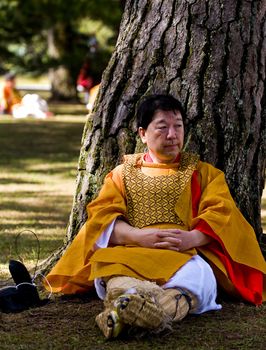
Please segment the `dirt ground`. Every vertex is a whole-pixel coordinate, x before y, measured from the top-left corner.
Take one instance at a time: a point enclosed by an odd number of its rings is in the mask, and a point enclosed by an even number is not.
[[[266,321],[266,306],[256,307],[232,301],[222,301],[223,309],[219,311],[206,313],[200,316],[189,316],[180,323],[175,324],[172,331],[168,330],[159,335],[147,334],[140,338],[133,334],[126,333],[118,339],[106,341],[95,323],[95,317],[102,309],[102,302],[93,294],[85,297],[57,297],[44,306],[15,314],[8,314],[0,313],[0,350],[6,350],[61,349],[59,350],[90,349],[100,350],[109,349],[154,349],[179,349],[184,350],[194,349],[198,350],[203,349],[218,349],[222,350],[245,349],[260,350],[265,349],[266,341],[265,325]]]

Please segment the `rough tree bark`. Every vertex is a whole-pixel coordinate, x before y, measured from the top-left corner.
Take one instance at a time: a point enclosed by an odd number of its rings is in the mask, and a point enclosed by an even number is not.
[[[265,2],[257,0],[186,0],[127,0],[125,9],[115,50],[102,79],[101,88],[94,109],[85,126],[78,168],[77,187],[67,233],[67,245],[74,237],[86,219],[86,205],[95,195],[107,172],[117,164],[124,153],[132,153],[140,149],[134,129],[134,116],[136,105],[143,96],[152,93],[170,93],[183,101],[188,116],[185,122],[187,134],[186,148],[200,154],[201,159],[210,163],[224,171],[232,194],[243,214],[255,229],[258,239],[262,234],[260,213],[261,197],[264,184],[265,156],[265,57],[266,50],[265,31]]]

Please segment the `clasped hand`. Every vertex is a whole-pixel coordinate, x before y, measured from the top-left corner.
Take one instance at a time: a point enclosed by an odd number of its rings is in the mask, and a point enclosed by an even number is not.
[[[148,229],[134,229],[136,242],[140,246],[161,249],[167,249],[181,252],[195,247],[199,245],[200,236],[204,234],[197,230],[188,231],[177,229],[164,229],[150,228]]]
[[[211,238],[205,234],[200,231],[195,229],[190,231],[188,231],[177,229],[163,229],[153,228],[141,229],[133,227],[124,221],[118,219],[115,224],[114,229],[112,235],[110,239],[110,243],[114,245],[135,245],[148,248],[167,249],[181,252],[186,250],[204,245],[210,242]]]

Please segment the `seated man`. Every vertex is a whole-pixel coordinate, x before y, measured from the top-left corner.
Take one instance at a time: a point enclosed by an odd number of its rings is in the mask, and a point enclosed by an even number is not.
[[[96,317],[96,321],[106,338],[116,337],[123,329],[135,326],[150,330],[160,331],[173,322],[183,319],[188,313],[200,314],[209,310],[219,310],[222,306],[216,303],[217,284],[232,296],[257,305],[266,299],[265,284],[266,265],[252,228],[243,217],[235,205],[225,181],[223,172],[204,162],[200,161],[198,155],[182,151],[184,136],[184,111],[179,101],[168,95],[153,95],[148,97],[141,103],[137,113],[137,124],[140,138],[147,147],[147,153],[125,156],[125,161],[108,174],[98,197],[87,206],[88,219],[63,256],[49,274],[47,278],[54,292],[73,293],[84,292],[95,286],[98,296],[104,300],[105,310]]]
[[[8,114],[12,114],[13,110],[13,107],[20,103],[22,98],[16,88],[16,75],[13,73],[7,73],[4,78],[4,82],[2,86],[1,85],[0,96],[0,109],[1,113]]]
[[[42,119],[52,116],[52,114],[49,110],[47,102],[37,94],[27,94],[22,97],[21,96],[16,88],[16,77],[14,73],[6,74],[4,83],[0,90],[0,112],[4,114],[11,114],[15,119],[24,118],[31,116],[35,118]]]

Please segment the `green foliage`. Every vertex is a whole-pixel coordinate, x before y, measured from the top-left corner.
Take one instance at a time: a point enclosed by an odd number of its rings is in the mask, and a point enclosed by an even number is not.
[[[86,55],[89,51],[89,39],[95,35],[99,44],[99,49],[97,53],[97,63],[95,68],[96,74],[104,69],[106,65],[113,47],[118,31],[122,11],[121,1],[115,0],[93,0],[89,1],[85,0],[72,0],[68,1],[60,0],[1,0],[0,5],[0,20],[1,24],[0,33],[0,73],[12,69],[19,73],[28,72],[39,74],[47,72],[49,68],[64,65],[75,77]],[[55,46],[61,51],[57,58],[49,52],[48,45],[48,37],[52,30],[54,34]],[[62,45],[65,41],[67,45]]]

